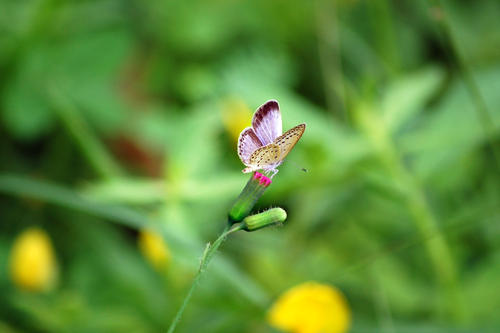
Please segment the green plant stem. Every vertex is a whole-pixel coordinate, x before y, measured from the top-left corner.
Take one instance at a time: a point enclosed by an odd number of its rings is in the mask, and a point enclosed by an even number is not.
[[[385,72],[390,76],[394,77],[399,73],[401,61],[397,47],[398,45],[395,33],[394,20],[395,15],[394,15],[391,1],[385,0],[373,0],[366,2],[366,4],[371,14],[369,15],[374,42],[374,48],[381,59],[386,65]]]
[[[405,205],[421,237],[428,240],[424,244],[437,278],[445,293],[443,298],[446,303],[444,307],[450,316],[459,322],[464,320],[463,302],[457,279],[457,271],[453,257],[443,234],[425,196],[422,186],[418,180],[404,164],[395,144],[392,139],[388,130],[382,120],[376,116],[372,110],[362,106],[359,111],[359,121],[365,132],[371,139],[380,159],[385,167],[391,173],[391,178],[395,180],[398,186],[403,192]]]
[[[494,144],[493,140],[496,132],[495,125],[490,112],[477,82],[476,81],[469,66],[465,60],[454,32],[447,14],[446,8],[441,0],[436,0],[436,3],[441,12],[438,22],[447,45],[450,53],[465,84],[467,90],[475,106],[476,112],[482,127],[486,135],[488,144],[493,154],[496,163],[497,171],[500,167],[500,152],[498,146]]]
[[[426,199],[420,184],[407,168],[403,164],[391,141],[388,148],[382,157],[385,161],[394,178],[406,189],[406,206],[422,238],[429,239],[424,243],[432,265],[438,280],[445,292],[445,308],[449,314],[458,321],[462,321],[464,313],[462,299],[457,279],[456,266],[451,253],[444,236],[439,227],[436,219]]]
[[[68,132],[92,167],[102,178],[111,179],[122,175],[121,169],[108,152],[90,128],[87,123],[67,96],[53,85],[49,87],[48,92],[55,112],[59,117],[62,123],[66,128]]]
[[[320,65],[323,68],[321,72],[323,77],[325,92],[325,97],[329,111],[333,113],[338,113],[338,117],[347,120],[344,82],[342,72],[340,38],[339,34],[338,9],[335,1],[318,1],[316,4],[316,15],[318,42],[318,50]]]
[[[217,250],[225,240],[227,236],[233,232],[237,231],[241,229],[241,225],[238,225],[232,228],[228,224],[220,235],[212,244],[208,243],[205,249],[202,257],[200,261],[200,266],[186,295],[171,324],[168,330],[168,333],[172,333],[175,329],[181,318],[185,309],[191,298],[203,274],[207,268],[214,255]]]
[[[395,332],[393,320],[390,307],[387,293],[386,288],[382,281],[384,276],[383,267],[378,262],[374,262],[370,269],[370,274],[372,277],[375,288],[373,288],[374,296],[373,294],[374,301],[374,305],[381,332],[385,332],[390,333]]]

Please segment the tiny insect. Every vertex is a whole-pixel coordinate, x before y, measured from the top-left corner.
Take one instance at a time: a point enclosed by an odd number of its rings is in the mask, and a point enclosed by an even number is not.
[[[282,164],[282,162],[302,136],[305,130],[306,124],[300,124],[294,127],[282,134],[282,120],[278,102],[275,100],[269,100],[257,109],[252,118],[252,126],[244,129],[240,134],[238,141],[238,154],[241,160],[246,167],[242,172],[247,173],[263,169],[266,174],[271,174],[271,179],[278,171],[277,167]]]

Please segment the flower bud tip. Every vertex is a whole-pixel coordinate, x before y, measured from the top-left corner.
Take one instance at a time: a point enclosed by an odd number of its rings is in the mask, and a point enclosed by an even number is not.
[[[254,179],[259,181],[259,184],[267,187],[268,186],[272,183],[271,179],[262,174],[258,172],[255,172],[253,178]]]
[[[268,210],[251,216],[247,216],[242,222],[244,226],[243,229],[247,231],[253,231],[269,226],[282,224],[286,220],[287,216],[286,211],[281,208],[277,207],[278,208],[272,208]]]

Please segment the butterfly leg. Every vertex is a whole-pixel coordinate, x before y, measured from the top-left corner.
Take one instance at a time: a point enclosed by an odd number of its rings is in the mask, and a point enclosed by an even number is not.
[[[277,169],[271,169],[273,170],[269,170],[273,172],[271,176],[269,178],[273,179],[272,178],[280,171]]]

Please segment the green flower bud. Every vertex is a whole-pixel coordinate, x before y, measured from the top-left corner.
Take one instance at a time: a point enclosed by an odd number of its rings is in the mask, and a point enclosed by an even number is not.
[[[229,221],[231,224],[239,222],[245,218],[250,213],[258,199],[259,199],[267,188],[271,183],[271,180],[259,172],[255,172],[250,179],[241,193],[232,207],[229,213]]]
[[[258,214],[253,215],[245,217],[242,222],[243,226],[242,229],[248,231],[253,231],[269,226],[283,223],[287,219],[287,214],[285,210],[279,207],[277,208],[273,208]]]

